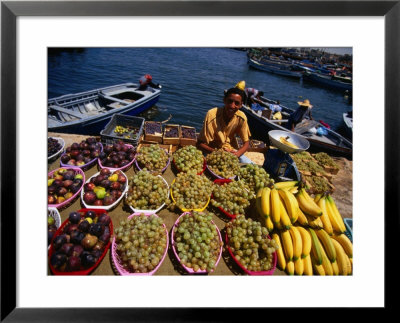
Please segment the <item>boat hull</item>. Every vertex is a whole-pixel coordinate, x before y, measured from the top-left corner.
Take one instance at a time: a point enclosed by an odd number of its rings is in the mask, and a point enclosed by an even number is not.
[[[303,79],[330,89],[342,91],[352,91],[352,84],[350,83],[346,83],[330,79],[327,78],[313,73],[309,74],[304,74]]]
[[[299,80],[302,76],[303,72],[299,71],[293,71],[283,68],[279,66],[275,66],[271,64],[263,64],[256,62],[253,60],[249,59],[248,62],[249,66],[256,69],[274,74],[295,78],[299,78]]]

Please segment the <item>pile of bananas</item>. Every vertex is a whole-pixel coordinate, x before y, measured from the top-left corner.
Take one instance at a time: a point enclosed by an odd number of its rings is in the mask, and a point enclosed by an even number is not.
[[[299,182],[294,181],[276,183],[270,187],[265,187],[258,190],[256,198],[256,208],[259,215],[264,219],[266,227],[279,246],[277,251],[278,263],[278,268],[290,275],[350,275],[352,271],[352,242],[344,233],[346,229],[341,215],[332,197],[328,194],[317,194],[313,199]]]

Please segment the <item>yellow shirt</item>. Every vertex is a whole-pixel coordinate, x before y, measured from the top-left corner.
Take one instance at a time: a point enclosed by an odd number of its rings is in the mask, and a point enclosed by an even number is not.
[[[205,143],[211,147],[217,149],[221,148],[234,149],[232,146],[235,134],[239,135],[243,142],[249,141],[250,136],[250,132],[247,121],[246,115],[241,111],[237,111],[231,120],[226,124],[223,117],[223,108],[213,108],[208,111],[205,118],[204,123],[199,135],[199,141]]]

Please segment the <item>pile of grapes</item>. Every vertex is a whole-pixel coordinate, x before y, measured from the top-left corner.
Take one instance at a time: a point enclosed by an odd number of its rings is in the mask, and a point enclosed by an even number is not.
[[[51,138],[53,137],[48,137],[48,157],[49,157],[55,154],[61,150],[62,146],[57,139]]]
[[[160,176],[156,176],[151,174],[147,170],[143,169],[131,177],[129,179],[129,186],[126,198],[126,203],[135,209],[146,210],[155,210],[159,208],[163,203],[169,204],[168,192],[168,188],[166,184]]]
[[[241,180],[237,181],[232,181],[228,183],[221,185],[217,184],[213,186],[213,196],[211,200],[211,204],[216,207],[220,207],[232,215],[245,214],[245,209],[250,205],[250,201],[256,197],[252,191],[248,191],[245,183]]]
[[[187,172],[192,171],[197,174],[201,172],[203,169],[204,164],[204,160],[203,153],[194,146],[192,145],[187,145],[175,151],[173,155],[173,160],[176,166],[179,170],[183,172]]]
[[[179,135],[178,128],[176,127],[166,127],[164,133],[165,137],[171,138],[175,138],[179,137]]]
[[[194,128],[191,128],[181,127],[181,133],[183,138],[196,139],[196,133]]]
[[[152,145],[142,147],[137,155],[137,160],[141,168],[145,168],[150,171],[161,171],[167,164],[169,157],[167,153],[157,144],[150,144]]]
[[[217,149],[219,150],[215,150],[206,156],[207,165],[211,170],[213,172],[219,176],[223,178],[231,178],[237,175],[239,171],[240,167],[239,160],[235,155],[222,149]]]
[[[168,237],[163,224],[162,219],[154,215],[147,216],[142,213],[129,219],[121,221],[118,227],[114,230],[116,242],[116,249],[122,266],[126,271],[134,273],[146,273],[155,269],[162,259],[166,248],[167,248]]]
[[[239,261],[243,267],[250,271],[267,271],[271,269],[273,264],[273,254],[279,247],[274,239],[268,239],[268,230],[264,227],[261,226],[260,222],[254,221],[250,218],[246,219],[244,215],[240,215],[226,225],[226,230],[229,241],[229,246],[237,261]]]
[[[185,213],[180,219],[177,225],[173,228],[174,232],[174,247],[183,265],[192,269],[196,272],[200,270],[210,272],[214,270],[219,256],[222,245],[216,228],[212,221],[213,213],[207,212],[198,212],[194,211],[193,213]]]
[[[162,132],[162,128],[160,123],[154,122],[146,122],[145,125],[145,130],[146,134],[161,134]]]
[[[177,174],[175,181],[172,186],[172,194],[176,204],[180,209],[187,209],[191,210],[205,207],[211,195],[213,187],[213,183],[205,176],[201,175],[197,175],[193,173],[184,173],[182,172]]]
[[[241,180],[243,180],[250,190],[255,193],[262,187],[266,187],[274,183],[274,181],[266,171],[264,168],[259,166],[255,164],[247,164],[240,168],[238,175]]]

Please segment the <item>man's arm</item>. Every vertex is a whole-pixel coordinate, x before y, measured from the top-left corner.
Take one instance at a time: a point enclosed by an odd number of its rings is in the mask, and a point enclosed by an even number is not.
[[[203,142],[199,142],[198,146],[203,152],[210,153],[214,151],[215,149],[209,146],[205,143]]]
[[[248,149],[250,144],[249,145],[249,141],[245,141],[247,142],[244,142],[242,147],[234,153],[237,157],[239,157],[245,153]]]

